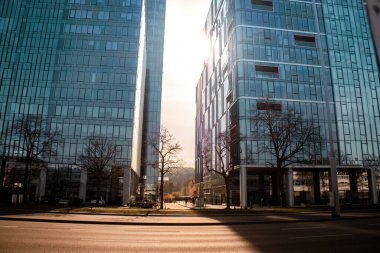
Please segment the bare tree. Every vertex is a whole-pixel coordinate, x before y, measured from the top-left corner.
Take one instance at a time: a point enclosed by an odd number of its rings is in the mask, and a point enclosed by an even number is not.
[[[276,169],[276,175],[275,179],[277,188],[274,194],[274,201],[278,203],[280,196],[283,206],[287,206],[287,202],[284,186],[283,177],[288,167],[295,164],[308,164],[314,160],[317,152],[319,149],[321,140],[318,129],[311,120],[304,119],[301,114],[291,109],[283,111],[280,104],[273,103],[268,100],[258,104],[258,109],[257,114],[251,119],[256,123],[257,129],[257,136],[262,140],[259,149],[259,153],[268,153],[274,158],[272,162],[267,163]]]
[[[37,163],[42,161],[44,155],[54,155],[58,151],[54,147],[53,143],[60,142],[59,134],[56,132],[47,130],[46,123],[41,116],[33,115],[26,115],[15,122],[11,133],[8,133],[14,138],[18,138],[18,141],[14,148],[18,150],[19,155],[21,154],[22,159],[25,163],[25,167],[23,181],[23,196],[24,194],[23,203],[27,202],[28,190],[29,185],[30,165],[33,163]]]
[[[363,163],[363,167],[366,169],[371,169],[380,170],[380,158],[379,156],[371,155],[367,155],[364,159]]]
[[[176,169],[180,168],[182,165],[182,160],[178,158],[178,154],[182,149],[181,145],[177,142],[171,133],[170,133],[166,127],[162,127],[158,136],[157,135],[151,136],[148,140],[149,144],[153,148],[154,152],[159,156],[159,161],[151,165],[159,170],[160,178],[160,187],[159,191],[160,197],[160,209],[163,209],[164,193],[164,178],[166,174],[171,173]]]
[[[96,185],[96,204],[99,204],[100,199],[101,187],[102,182],[109,179],[111,175],[111,167],[114,163],[114,159],[119,151],[118,146],[111,142],[106,138],[102,136],[94,136],[90,138],[89,137],[89,141],[84,150],[79,156],[79,161],[81,168],[87,171],[90,175],[94,176]]]
[[[225,184],[226,196],[226,208],[230,210],[230,183],[234,170],[233,164],[230,160],[231,142],[230,136],[227,132],[223,132],[218,134],[215,140],[215,143],[212,143],[210,136],[207,136],[204,141],[202,149],[202,154],[203,164],[207,171],[215,173],[219,175],[223,178]],[[216,165],[213,161],[213,152],[215,153],[216,161]]]

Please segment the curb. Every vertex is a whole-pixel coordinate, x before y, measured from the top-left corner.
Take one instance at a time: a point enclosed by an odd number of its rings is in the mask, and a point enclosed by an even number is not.
[[[26,214],[37,213],[44,214],[42,213],[51,214],[62,214],[85,215],[89,215],[112,216],[132,216],[145,217],[149,216],[158,217],[233,217],[231,216],[242,217],[262,216],[271,215],[307,215],[328,213],[332,211],[324,210],[313,211],[295,212],[291,212],[261,211],[256,213],[254,212],[230,213],[220,213],[214,212],[206,213],[208,212],[201,213],[191,212],[187,213],[185,212],[181,212],[181,209],[172,209],[170,211],[163,213],[158,213],[146,211],[144,214],[143,212],[137,213],[127,213],[105,212],[81,212],[61,211],[53,210],[49,211],[43,210],[31,210],[9,209],[0,209],[0,216],[1,214],[1,210],[8,211],[17,211],[11,214]],[[3,215],[6,215],[5,212]]]
[[[1,217],[0,215],[0,220],[13,221],[39,222],[48,223],[80,224],[99,225],[108,225],[147,226],[223,226],[242,225],[265,224],[282,224],[297,223],[320,222],[330,222],[346,220],[357,220],[372,219],[376,219],[380,218],[380,215],[375,215],[373,216],[364,216],[358,217],[352,216],[333,218],[332,217],[298,220],[284,220],[262,221],[242,221],[220,222],[208,222],[210,223],[200,222],[184,223],[174,222],[170,223],[170,222],[163,223],[153,222],[133,222],[111,221],[104,221],[82,220],[72,220],[54,219],[34,218],[12,217]]]

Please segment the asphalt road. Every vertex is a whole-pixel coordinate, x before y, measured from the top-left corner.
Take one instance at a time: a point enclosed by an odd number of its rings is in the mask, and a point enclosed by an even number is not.
[[[89,252],[93,253],[104,252],[188,252],[196,253],[207,252],[235,252],[239,253],[248,252],[331,252],[335,253],[362,252],[380,252],[380,219],[376,218],[360,219],[334,221],[283,223],[255,224],[237,225],[179,226],[119,225],[81,224],[46,222],[11,221],[0,220],[0,253],[25,252],[32,253],[39,252],[65,252],[74,253]]]

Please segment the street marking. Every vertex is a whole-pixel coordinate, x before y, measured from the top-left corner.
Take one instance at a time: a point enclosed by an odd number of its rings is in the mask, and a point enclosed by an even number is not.
[[[380,223],[375,223],[373,224],[367,224],[370,226],[380,226]]]
[[[327,235],[311,236],[295,237],[289,237],[288,239],[292,240],[295,239],[301,239],[316,238],[332,237],[352,236],[352,234],[336,234],[334,235]]]
[[[94,231],[93,229],[89,228],[70,228],[71,231]],[[110,229],[100,228],[97,230],[102,231],[118,231],[120,230]]]
[[[124,240],[120,240],[104,239],[90,239],[82,238],[79,240],[84,241],[92,241],[107,242],[120,242]]]
[[[17,228],[20,226],[14,226],[10,225],[8,226],[4,225],[0,225],[1,228]]]
[[[318,226],[316,227],[302,227],[286,228],[285,228],[280,229],[284,231],[289,230],[302,230],[313,229],[317,229],[324,228],[326,227]]]
[[[79,239],[82,241],[86,241],[103,242],[126,242],[143,243],[159,243],[162,241],[154,240],[156,241],[151,240],[151,241],[146,240],[142,241],[134,240],[120,240],[104,239],[90,239],[83,238]]]
[[[118,230],[112,229],[99,229],[99,231],[109,231],[115,233],[132,234],[130,235],[139,234],[144,234],[148,235],[158,233],[161,235],[171,235],[174,233],[183,233],[183,231],[175,230],[161,231],[157,230],[141,231],[121,230],[123,229]],[[69,230],[74,231],[93,231],[93,229],[81,228],[72,228]],[[199,234],[199,231],[195,231],[194,233]]]
[[[268,216],[264,216],[272,219],[285,220],[293,221],[298,220],[298,219],[290,217],[284,217],[272,215],[266,215]]]

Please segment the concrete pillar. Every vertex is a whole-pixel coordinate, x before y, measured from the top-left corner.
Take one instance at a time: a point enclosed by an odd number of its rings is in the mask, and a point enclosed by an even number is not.
[[[266,202],[265,198],[264,200],[265,194],[265,176],[262,172],[260,175],[259,173],[259,190],[260,198],[259,200],[260,206],[263,206]]]
[[[314,204],[318,204],[317,205],[321,204],[321,197],[320,180],[320,173],[317,169],[317,171],[313,171],[313,181],[314,199]]]
[[[277,170],[273,172],[271,176],[272,189],[271,204],[274,205],[280,205],[282,204],[281,197],[281,192],[280,185],[281,179],[283,183],[284,182],[280,172],[279,174]]]
[[[85,169],[81,169],[80,180],[80,181],[79,198],[82,199],[83,203],[85,203],[86,199],[87,183],[87,171]]]
[[[37,196],[39,201],[43,196],[45,196],[46,183],[47,173],[47,168],[41,168],[40,172],[39,187],[39,191]]]
[[[294,195],[293,178],[293,169],[289,168],[286,173],[285,180],[286,178],[286,197],[287,203],[285,204],[289,207],[293,207],[294,205]]]
[[[377,193],[376,180],[376,176],[375,169],[368,169],[367,172],[368,178],[369,196],[369,200],[371,204],[377,204],[379,203]]]
[[[357,171],[355,170],[353,171],[349,171],[349,175],[350,191],[351,195],[352,203],[357,203],[359,199],[358,187],[357,178]]]
[[[240,205],[243,209],[247,208],[247,171],[246,167],[240,167]]]
[[[122,204],[124,206],[128,205],[130,200],[130,193],[131,177],[131,173],[130,168],[126,167],[124,167],[123,187]]]

